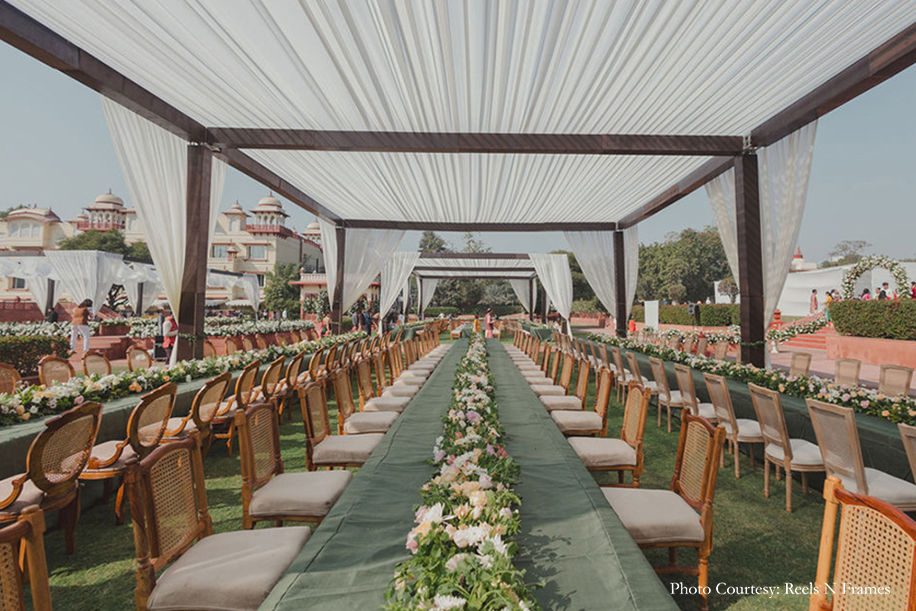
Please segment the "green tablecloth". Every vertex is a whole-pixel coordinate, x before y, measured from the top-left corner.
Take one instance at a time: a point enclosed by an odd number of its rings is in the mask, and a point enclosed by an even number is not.
[[[522,328],[526,331],[530,333],[539,339],[543,341],[552,339],[552,333],[551,329],[543,327],[537,326],[532,325],[527,323],[521,323]]]
[[[522,513],[524,532],[517,538],[523,549],[516,558],[532,580],[546,579],[546,587],[535,592],[544,609],[676,609],[675,605],[602,496],[600,492],[496,340],[491,340],[491,364],[498,383],[497,398],[510,439],[508,449],[522,465],[522,479],[518,489],[523,498]],[[441,416],[447,408],[456,365],[466,351],[467,340],[458,341],[364,466],[261,607],[262,611],[378,610],[397,563],[406,557],[405,540],[413,522],[414,506],[419,503],[419,487],[428,480],[433,469],[427,464],[435,438],[441,430]]]

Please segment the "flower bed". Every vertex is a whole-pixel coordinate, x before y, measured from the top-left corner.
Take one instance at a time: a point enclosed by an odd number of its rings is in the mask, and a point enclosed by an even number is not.
[[[851,387],[841,386],[816,376],[789,376],[787,372],[762,369],[747,364],[718,360],[711,358],[691,355],[665,347],[659,347],[628,339],[624,340],[601,334],[591,334],[588,338],[676,363],[682,363],[697,371],[712,373],[744,383],[753,383],[792,396],[803,398],[812,398],[852,408],[859,412],[897,423],[916,424],[916,398],[905,396],[890,397],[871,389],[855,386]]]
[[[784,342],[798,335],[803,335],[812,334],[827,326],[829,322],[822,312],[813,318],[809,318],[797,321],[785,327],[768,329],[764,337],[768,341]],[[830,307],[832,312],[835,305],[831,303]]]
[[[457,369],[451,408],[443,418],[443,434],[435,441],[433,462],[439,472],[421,488],[422,505],[416,509],[416,526],[408,533],[406,546],[412,556],[397,566],[394,580],[385,595],[387,611],[503,611],[526,611],[539,608],[524,582],[524,572],[514,567],[512,561],[517,549],[516,544],[503,538],[513,536],[521,528],[516,506],[521,502],[511,488],[518,478],[520,468],[500,444],[504,434],[494,399],[495,391],[488,367],[486,344],[480,334],[472,336],[468,350]]]
[[[290,357],[301,352],[313,352],[319,348],[363,336],[361,333],[328,337],[316,341],[280,346],[270,346],[266,349],[189,361],[181,361],[170,367],[154,367],[148,370],[121,373],[104,376],[76,377],[67,382],[46,388],[40,385],[26,386],[12,394],[0,394],[0,427],[27,421],[32,418],[51,415],[62,412],[85,401],[105,402],[135,393],[143,393],[170,381],[189,381],[199,378],[209,378],[226,371],[240,370],[256,359],[266,363],[281,356]]]

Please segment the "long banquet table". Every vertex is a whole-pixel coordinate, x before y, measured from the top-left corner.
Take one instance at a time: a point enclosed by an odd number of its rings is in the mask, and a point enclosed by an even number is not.
[[[519,373],[497,340],[489,340],[491,370],[497,380],[497,399],[508,436],[507,449],[521,464],[522,476],[517,488],[522,498],[523,531],[517,538],[521,550],[515,560],[533,582],[544,580],[546,585],[534,592],[544,609],[621,610],[675,610],[676,605],[603,497],[599,489]],[[413,523],[414,507],[420,502],[419,489],[433,471],[428,463],[435,438],[441,431],[441,416],[449,408],[449,397],[457,363],[467,350],[467,339],[455,344],[367,462],[263,604],[260,611],[378,610],[397,563],[406,557],[405,538]]]

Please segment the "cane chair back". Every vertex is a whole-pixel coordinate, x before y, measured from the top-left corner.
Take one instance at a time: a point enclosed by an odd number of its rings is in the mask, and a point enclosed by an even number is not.
[[[586,345],[588,345],[591,356],[596,366],[601,363],[601,359],[598,353],[597,342],[591,341]]]
[[[107,357],[100,352],[94,350],[90,350],[83,354],[82,359],[82,365],[83,373],[87,376],[95,375],[102,376],[110,375],[112,370],[111,365]]]
[[[331,435],[331,430],[325,393],[321,384],[311,383],[299,389],[300,405],[306,433],[306,455],[307,465],[310,470],[314,469],[312,458],[314,449],[319,443]]]
[[[368,359],[361,359],[356,364],[357,384],[359,393],[360,409],[362,409],[367,401],[377,396],[373,387],[370,360]]]
[[[717,360],[726,360],[729,345],[727,341],[717,341],[714,346],[714,358]]]
[[[835,362],[835,384],[839,386],[845,386],[849,387],[858,386],[861,366],[861,361],[854,359],[837,359]]]
[[[608,414],[608,409],[613,381],[613,374],[609,368],[603,366],[599,368],[595,405],[594,410],[602,419],[602,429],[601,434],[603,437],[606,433]]]
[[[250,337],[246,335],[241,337],[242,349],[247,352],[254,351],[255,347]]]
[[[779,393],[750,383],[748,385],[757,417],[766,445],[775,445],[783,451],[786,459],[791,463],[793,456]]]
[[[789,373],[789,376],[799,377],[808,375],[810,368],[812,358],[811,354],[803,352],[793,352],[791,358]]]
[[[75,373],[74,369],[70,363],[65,359],[53,356],[45,356],[40,360],[38,368],[40,383],[45,386],[51,386],[55,384],[64,383],[74,377]]]
[[[908,460],[911,469],[911,473],[916,477],[916,426],[899,423],[898,427]]]
[[[617,346],[610,346],[609,350],[610,350],[613,362],[612,363],[613,368],[615,371],[618,381],[622,383],[626,375],[626,370],[624,367],[622,354],[620,350]]]
[[[693,336],[689,336],[685,338],[683,345],[682,351],[686,353],[692,353],[693,348],[695,340]]]
[[[828,477],[834,475],[854,481],[857,493],[865,495],[869,493],[862,454],[853,409],[808,398],[806,402]]]
[[[264,485],[275,475],[283,472],[279,435],[279,417],[275,406],[269,403],[258,403],[245,410],[238,410],[234,416],[239,435],[240,454],[243,489],[247,486],[249,494]]]
[[[703,373],[704,379],[711,402],[715,411],[717,421],[720,423],[728,423],[731,431],[738,431],[738,425],[726,380],[723,376],[716,375],[708,373]]]
[[[296,386],[305,356],[305,352],[300,352],[293,357],[287,367],[284,379],[286,386],[285,390],[288,394]]]
[[[140,402],[133,410],[128,422],[128,441],[133,449],[141,459],[146,456],[159,445],[165,433],[174,405],[177,390],[177,386],[172,383],[166,383],[153,391],[143,396]]]
[[[46,559],[43,538],[45,527],[44,514],[37,506],[31,506],[24,510],[14,525],[3,528],[0,532],[0,608],[4,611],[25,611],[24,583],[28,580],[30,586],[33,611],[52,611]],[[21,570],[18,559],[21,552],[26,562],[26,571]]]
[[[683,417],[675,470],[671,488],[696,510],[701,512],[701,523],[711,519],[711,515],[706,516],[707,511],[711,513],[711,507],[715,490],[720,459],[725,433],[724,428],[714,426],[707,420],[686,412]]]
[[[255,344],[258,350],[264,350],[268,348],[267,343],[265,339],[262,335],[259,334],[255,336]]]
[[[636,450],[638,458],[641,454],[649,402],[652,394],[642,386],[634,382],[630,382],[628,386],[628,393],[620,439]],[[642,463],[641,457],[637,462]]]
[[[557,385],[561,386],[568,391],[571,383],[573,368],[576,360],[572,352],[563,353],[563,362],[559,380]]]
[[[386,376],[386,359],[385,352],[382,351],[375,354],[372,359],[376,380],[377,393],[376,394],[380,396],[383,390],[388,386],[389,382]]]
[[[678,334],[672,333],[668,338],[667,343],[667,347],[668,347],[674,350],[678,350],[680,345],[680,338]]]
[[[247,409],[247,407],[253,397],[255,385],[261,364],[260,360],[257,359],[243,369],[236,382],[235,393],[235,401],[239,409]]]
[[[0,363],[0,395],[5,394],[10,394],[14,393],[21,383],[21,378],[16,368],[4,363]]]
[[[231,381],[231,375],[228,371],[208,380],[198,392],[193,400],[189,416],[193,421],[203,438],[208,434],[212,420],[216,417],[220,406],[226,394]]]
[[[132,346],[128,348],[127,355],[128,367],[130,371],[136,371],[147,370],[153,366],[153,360],[148,352],[136,346]]]
[[[204,358],[214,357],[218,355],[215,347],[213,343],[209,340],[204,340],[203,353]]]
[[[348,368],[340,367],[332,373],[332,378],[338,414],[337,420],[338,424],[338,434],[343,435],[345,422],[356,412],[356,407],[353,399],[351,382]]]
[[[910,611],[916,607],[916,523],[904,513],[887,502],[846,491],[837,477],[829,477],[824,486],[825,506],[814,591],[810,599],[809,611],[853,611],[858,610],[879,611]],[[872,588],[843,588],[844,584],[875,586],[879,584],[886,589],[880,594],[875,594]],[[836,517],[841,506],[840,533],[836,536]],[[831,566],[835,567],[833,579],[829,579]],[[836,556],[834,561],[834,540],[836,538]]]
[[[708,339],[704,336],[698,337],[696,348],[696,355],[698,356],[705,357],[707,352],[708,344]]]
[[[325,356],[323,368],[319,375],[326,375],[336,367],[337,356],[340,345],[336,343],[330,346]]]
[[[598,347],[601,360],[605,367],[612,368],[612,364],[608,352],[607,345],[601,342]]]
[[[235,353],[241,350],[239,343],[237,339],[233,337],[227,337],[225,341],[227,355]]]
[[[888,396],[907,395],[909,394],[912,381],[913,369],[908,367],[896,365],[885,365],[880,366],[880,372],[878,392]]]
[[[676,362],[674,365],[676,379],[678,383],[678,387],[686,404],[690,406],[697,415],[699,412],[699,402],[697,397],[693,380],[692,370],[687,366]]]
[[[265,400],[270,400],[273,396],[282,377],[283,369],[285,362],[285,357],[281,356],[269,364],[262,377],[260,388],[261,394]]]
[[[634,352],[627,352],[626,356],[632,378],[637,384],[644,385],[646,380],[642,375],[637,357]]]
[[[208,512],[199,437],[195,433],[185,439],[160,446],[142,460],[133,462],[127,466],[127,479],[138,564],[136,597],[143,608],[156,583],[156,572],[177,559],[191,547],[195,541],[213,533],[212,522]]]
[[[308,375],[314,381],[320,374],[322,366],[322,358],[324,350],[323,348],[319,348],[310,359],[308,367]]]
[[[27,459],[27,477],[49,497],[64,496],[74,491],[77,479],[87,465],[98,431],[101,419],[102,405],[96,402],[86,402],[47,422],[46,427],[35,439],[30,447]]]
[[[663,361],[655,357],[650,357],[650,365],[654,380],[659,394],[663,399],[668,400],[670,396],[670,387],[669,389],[667,374],[665,370]]]

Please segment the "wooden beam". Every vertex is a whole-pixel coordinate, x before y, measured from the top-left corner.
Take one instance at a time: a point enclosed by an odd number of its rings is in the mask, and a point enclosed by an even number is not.
[[[205,301],[207,284],[208,233],[205,229],[209,226],[211,185],[212,153],[206,146],[188,145],[188,162],[185,249],[185,260],[181,288],[181,302],[176,316],[179,333],[200,336],[204,330]],[[178,340],[177,347],[179,360],[202,358],[204,341],[188,342],[184,340]]]
[[[328,209],[304,192],[244,153],[233,149],[217,151],[216,155],[232,167],[266,186],[275,192],[285,197],[300,207],[315,215],[320,216],[339,224],[343,219]]]
[[[420,254],[420,259],[454,259],[477,260],[530,260],[529,254],[524,253],[467,253],[445,252],[438,253],[434,252],[425,252]]]
[[[552,154],[609,155],[681,155],[698,156],[739,154],[744,147],[741,136],[695,135],[588,134],[478,133],[382,132],[360,131],[326,131],[320,130],[211,127],[209,131],[216,146],[244,149],[303,150],[406,153]]]
[[[416,266],[413,271],[426,272],[459,271],[488,272],[507,272],[516,274],[524,272],[535,273],[534,267],[514,267],[510,268],[495,266],[468,267],[456,266]]]
[[[627,306],[626,302],[625,257],[624,236],[622,231],[618,231],[613,234],[614,254],[615,290],[616,294],[615,313],[615,329],[618,338],[627,338]]]
[[[765,333],[764,306],[764,290],[761,224],[758,173],[758,161],[755,153],[736,157],[735,164],[736,213],[739,264],[739,279],[741,334],[741,357],[744,362],[748,362],[758,367],[765,367],[765,348],[763,344]]]
[[[612,231],[617,228],[617,224],[612,222],[536,223],[484,223],[405,221],[364,220],[348,219],[341,222],[345,228],[398,229],[402,230],[421,231],[426,230],[444,232],[551,232],[574,231]]]
[[[455,276],[451,275],[431,274],[425,274],[417,275],[418,278],[423,279],[452,280],[478,279],[499,280],[519,279],[524,280],[532,280],[534,277],[530,275],[519,276],[515,275],[497,276],[478,274],[473,273],[473,271],[469,271],[467,275]]]
[[[916,22],[871,52],[819,86],[760,125],[751,132],[751,143],[753,147],[768,146],[809,123],[823,116],[916,63]]]
[[[716,157],[707,162],[633,212],[626,216],[617,223],[619,229],[625,229],[645,220],[663,210],[689,194],[705,185],[709,181],[731,168],[733,164],[733,157],[724,158]]]

